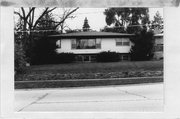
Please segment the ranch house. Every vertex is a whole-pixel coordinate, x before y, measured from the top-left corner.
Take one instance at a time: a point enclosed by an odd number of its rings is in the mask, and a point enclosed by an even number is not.
[[[119,53],[119,59],[122,61],[126,60],[130,60],[130,50],[132,45],[133,45],[131,41],[130,42],[130,38],[134,36],[134,34],[117,33],[105,32],[101,32],[90,31],[86,32],[81,32],[64,34],[52,35],[50,37],[51,40],[55,39],[56,44],[58,47],[56,51],[58,52],[56,53],[74,53],[76,56],[76,61],[80,61],[84,62],[89,61],[95,61],[96,59],[96,55],[101,52],[106,51],[116,52]],[[160,38],[161,40],[161,36],[157,36],[158,40]]]

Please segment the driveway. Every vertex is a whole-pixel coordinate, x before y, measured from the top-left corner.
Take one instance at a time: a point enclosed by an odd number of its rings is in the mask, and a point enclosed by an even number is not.
[[[152,84],[144,84],[113,86],[90,87],[80,88],[67,88],[45,89],[41,89],[15,90],[15,111],[19,112],[32,111],[88,111],[123,111],[121,112],[128,111],[136,111],[159,112],[163,111],[163,106],[164,102],[163,97],[163,83],[154,83]]]

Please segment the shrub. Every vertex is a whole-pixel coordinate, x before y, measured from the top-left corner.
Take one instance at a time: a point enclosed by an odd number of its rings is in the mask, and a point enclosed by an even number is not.
[[[102,52],[97,55],[97,62],[115,62],[119,61],[119,54],[115,52],[107,51],[109,52]]]
[[[74,61],[75,61],[75,55],[72,53],[59,53],[61,54],[57,54],[55,58],[55,63],[70,63]]]
[[[34,40],[34,45],[31,51],[31,64],[34,65],[52,64],[53,63],[55,59],[53,58],[56,58],[56,51],[55,53],[56,46],[54,42],[49,42],[51,41],[46,38],[48,37],[41,37],[43,38],[35,39]]]
[[[22,46],[19,44],[15,43],[15,74],[24,73],[25,71],[26,63],[25,56]]]
[[[153,32],[149,31],[148,32],[145,30],[141,31],[141,32],[136,34],[134,38],[131,39],[131,40],[134,44],[131,48],[131,60],[136,61],[140,61],[153,59],[152,58],[154,54],[153,53],[154,40],[153,36]]]

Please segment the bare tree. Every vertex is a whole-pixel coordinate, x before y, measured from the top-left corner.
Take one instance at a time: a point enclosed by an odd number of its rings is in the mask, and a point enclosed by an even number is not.
[[[43,21],[41,20],[46,20],[46,19],[43,19],[44,16],[51,13],[56,9],[57,9],[56,7],[50,8],[48,7],[43,9],[41,13],[37,16],[35,15],[40,12],[36,10],[38,9],[34,7],[25,8],[21,7],[20,10],[21,11],[14,11],[14,14],[19,16],[20,21],[21,25],[21,29],[20,29],[22,33],[20,34],[22,35],[21,40],[22,45],[26,53],[26,56],[29,57],[30,57],[31,49],[34,44],[34,32],[31,31],[36,30],[38,30],[38,24],[39,24]],[[63,25],[66,19],[73,18],[72,13],[74,13],[79,7],[72,9],[68,9],[64,11],[62,16],[58,20],[52,19],[47,19],[47,21],[48,22],[53,22],[55,24],[53,29],[57,29],[58,27]]]
[[[17,14],[24,23],[23,24],[23,30],[28,30],[26,29],[33,30],[35,29],[37,25],[43,17],[44,15],[49,13],[56,9],[56,7],[52,8],[50,8],[48,7],[43,10],[43,11],[35,21],[35,12],[36,8],[34,7],[29,7],[29,10],[25,10],[22,6],[21,8],[21,12],[14,11],[16,12],[13,13]],[[78,7],[74,9],[69,9],[64,11],[63,15],[60,17],[59,21],[52,21],[50,22],[54,22],[56,23],[55,27],[57,27],[65,22],[65,20],[69,18],[73,18],[74,17],[70,15],[75,12],[75,11],[80,8]]]
[[[60,15],[58,15],[58,21],[57,19],[58,22],[56,26],[55,27],[59,28],[61,33],[64,33],[62,32],[66,29],[65,28],[71,29],[69,27],[65,22],[66,19],[72,19],[76,17],[77,16],[72,15],[72,13],[73,13],[79,8],[73,9],[68,9],[62,8],[63,13]]]

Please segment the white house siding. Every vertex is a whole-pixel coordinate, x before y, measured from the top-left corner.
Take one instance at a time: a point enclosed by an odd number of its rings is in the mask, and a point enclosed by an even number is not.
[[[58,53],[67,52],[73,53],[76,54],[94,54],[104,51],[112,51],[120,53],[129,53],[131,48],[131,44],[130,42],[130,46],[116,46],[116,39],[114,38],[101,38],[101,49],[72,49],[71,46],[71,40],[73,39],[61,39],[61,48],[58,48],[57,51]],[[129,41],[129,40],[127,37],[126,39]]]

